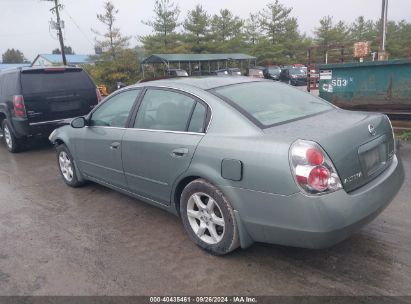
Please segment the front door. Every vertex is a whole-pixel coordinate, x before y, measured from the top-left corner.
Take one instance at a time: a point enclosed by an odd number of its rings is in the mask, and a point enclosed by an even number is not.
[[[189,166],[197,145],[204,135],[208,109],[206,105],[192,96],[176,91],[161,89],[148,89],[141,103],[133,127],[126,130],[123,139],[123,164],[129,190],[139,195],[163,204],[169,204],[173,183]]]
[[[78,164],[81,170],[85,175],[99,180],[107,184],[126,189],[126,182],[123,169],[121,156],[122,150],[121,142],[124,135],[131,110],[141,90],[139,89],[133,89],[121,92],[111,97],[98,107],[91,115],[89,122],[89,126],[79,130],[79,135],[76,141],[76,153]]]

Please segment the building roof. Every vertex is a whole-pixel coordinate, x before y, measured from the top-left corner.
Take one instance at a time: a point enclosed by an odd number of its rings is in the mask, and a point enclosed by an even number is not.
[[[70,64],[86,64],[92,62],[91,57],[90,55],[66,55],[67,63]],[[62,62],[62,58],[61,54],[40,54],[34,59],[33,64],[40,57],[52,63],[53,64],[61,64]]]
[[[22,67],[27,67],[31,65],[31,64],[24,63],[22,64],[0,64],[0,71],[10,69]]]
[[[224,54],[154,54],[146,58],[142,62],[143,64],[158,63],[183,62],[189,62],[210,61],[215,61],[238,60],[254,60],[257,58],[246,54],[236,53],[226,53]]]

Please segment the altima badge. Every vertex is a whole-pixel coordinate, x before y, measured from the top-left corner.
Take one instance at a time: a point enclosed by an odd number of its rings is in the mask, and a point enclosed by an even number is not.
[[[376,136],[376,131],[374,126],[371,124],[368,125],[368,130],[370,134],[374,136],[375,134]]]

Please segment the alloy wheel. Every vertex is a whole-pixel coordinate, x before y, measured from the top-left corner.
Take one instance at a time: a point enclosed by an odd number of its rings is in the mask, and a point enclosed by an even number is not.
[[[72,162],[67,153],[63,151],[59,153],[59,163],[61,172],[64,178],[69,182],[71,182],[72,181],[74,176]]]
[[[6,144],[9,149],[12,149],[13,147],[13,140],[9,129],[6,124],[6,126],[4,126],[4,137]]]
[[[187,214],[190,225],[197,237],[206,243],[211,245],[216,244],[222,240],[225,230],[225,222],[222,211],[215,200],[210,196],[204,193],[196,192],[189,198],[187,206]]]

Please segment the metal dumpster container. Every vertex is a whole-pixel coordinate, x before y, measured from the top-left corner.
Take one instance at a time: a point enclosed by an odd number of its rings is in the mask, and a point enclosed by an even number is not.
[[[332,64],[319,65],[320,75],[319,96],[342,108],[356,110],[365,110],[383,112],[389,114],[402,114],[411,115],[411,60],[392,60],[388,61],[377,61],[373,62]]]

